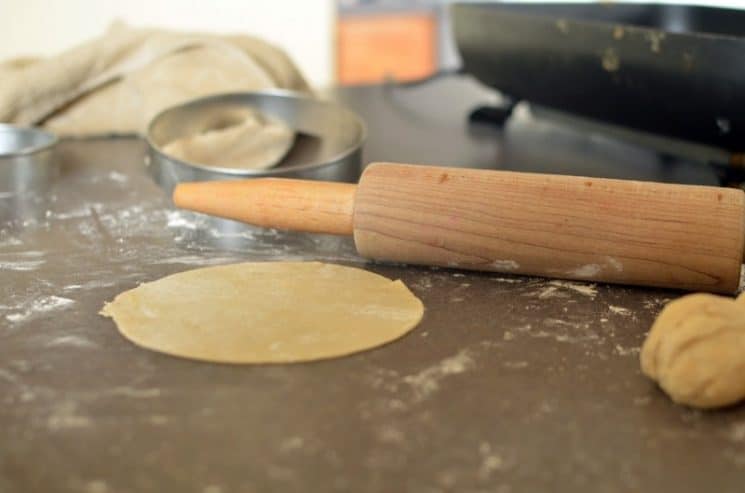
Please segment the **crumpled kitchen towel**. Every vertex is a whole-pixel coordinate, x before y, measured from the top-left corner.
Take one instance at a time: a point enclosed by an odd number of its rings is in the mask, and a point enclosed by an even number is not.
[[[167,107],[200,97],[219,93],[280,88],[309,93],[310,89],[297,68],[283,51],[259,39],[241,35],[226,36],[131,28],[121,23],[114,23],[102,37],[82,44],[54,57],[43,59],[23,58],[0,63],[0,121],[20,125],[40,125],[62,136],[79,136],[144,133],[152,117]],[[265,118],[259,112],[248,112],[245,118],[229,128],[205,129],[205,135],[185,137],[191,145],[176,145],[183,160],[196,153],[205,165],[212,159],[223,158],[226,142],[249,142],[234,167],[263,168],[276,164],[292,145],[294,132],[278,121]]]

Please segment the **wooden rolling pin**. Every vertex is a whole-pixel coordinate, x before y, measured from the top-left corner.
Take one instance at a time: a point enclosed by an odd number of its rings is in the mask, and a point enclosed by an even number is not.
[[[485,170],[379,163],[368,165],[358,184],[281,179],[184,183],[176,187],[173,197],[176,206],[260,226],[319,233],[353,235],[358,252],[363,256],[378,260],[573,279],[732,293],[738,288],[745,236],[745,193],[738,189]]]

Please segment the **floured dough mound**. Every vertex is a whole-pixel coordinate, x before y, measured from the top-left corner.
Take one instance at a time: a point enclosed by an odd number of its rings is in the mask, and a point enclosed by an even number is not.
[[[224,363],[290,363],[338,357],[373,348],[402,337],[419,323],[423,314],[423,304],[401,283],[361,269],[315,262],[263,262],[235,264],[204,268],[178,273],[122,293],[104,307],[101,314],[113,318],[122,334],[134,343],[146,348],[181,357]]]
[[[733,404],[745,398],[745,298],[741,295],[736,301],[730,298],[708,294],[693,294],[678,299],[668,304],[658,316],[642,348],[640,359],[643,373],[659,383],[660,387],[676,402],[700,408],[713,408]]]

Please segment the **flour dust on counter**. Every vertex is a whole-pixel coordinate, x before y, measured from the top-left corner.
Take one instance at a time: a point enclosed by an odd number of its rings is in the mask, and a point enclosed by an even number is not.
[[[424,404],[430,399],[434,397],[449,380],[467,379],[470,373],[477,370],[479,358],[484,355],[484,346],[477,345],[464,348],[426,366],[412,370],[411,373],[403,374],[399,371],[382,368],[375,368],[365,377],[369,385],[376,390],[381,390],[396,396],[392,400],[377,403],[371,408],[362,409],[364,414],[369,415],[375,413],[397,413],[409,410],[413,406]]]
[[[38,465],[32,478],[25,469],[0,467],[0,491],[123,492],[197,491],[203,493],[243,491],[393,491],[398,490],[514,493],[520,491],[582,492],[655,491],[740,493],[745,465],[745,407],[710,413],[677,406],[639,371],[638,349],[656,314],[678,292],[570,281],[575,289],[540,278],[423,267],[367,263],[363,267],[391,279],[401,279],[428,308],[419,328],[394,344],[346,358],[302,365],[232,366],[200,363],[146,351],[122,338],[110,320],[96,315],[103,303],[121,292],[188,269],[201,268],[212,259],[246,262],[312,260],[363,266],[349,239],[265,231],[174,209],[143,167],[144,144],[132,139],[60,141],[63,171],[40,211],[17,207],[18,219],[5,222],[4,198],[0,198],[0,261],[19,265],[20,269],[2,269],[0,288],[0,440],[4,464]],[[352,109],[361,109],[371,129],[366,149],[370,160],[444,161],[493,167],[504,138],[535,153],[518,160],[548,163],[545,172],[563,162],[579,162],[608,173],[632,169],[650,180],[710,176],[700,164],[662,163],[634,150],[630,162],[616,145],[610,162],[598,154],[596,138],[569,155],[566,148],[544,145],[557,131],[548,123],[532,138],[526,132],[541,122],[517,118],[507,130],[476,136],[466,128],[465,112],[486,98],[447,98],[447,93],[469,93],[446,79],[408,93],[419,107],[448,112],[447,128],[422,130],[386,104],[382,88],[348,88]],[[75,301],[12,323],[4,317],[51,295]],[[490,154],[475,156],[471,144],[481,146]],[[631,314],[614,313],[610,306],[627,309]]]
[[[46,263],[46,259],[44,259],[44,252],[38,251],[20,251],[13,253],[0,253],[0,270],[19,271],[33,271],[41,267]]]
[[[540,299],[554,298],[567,298],[572,296],[572,292],[580,294],[594,299],[597,294],[596,284],[592,283],[591,284],[572,281],[554,280],[547,280],[540,289],[524,295],[531,297],[536,297]]]
[[[32,319],[37,316],[50,312],[66,308],[75,303],[73,299],[51,295],[29,300],[25,303],[17,305],[13,308],[18,311],[14,311],[5,315],[6,320],[13,323],[23,322]]]
[[[403,377],[403,382],[409,386],[413,396],[414,402],[422,401],[428,398],[431,393],[438,391],[441,380],[450,376],[464,373],[475,368],[475,362],[471,351],[467,349],[463,349],[454,355],[448,357],[433,365],[412,374]]]
[[[593,283],[522,276],[508,276],[435,268],[423,268],[411,286],[414,291],[423,295],[432,290],[446,291],[448,303],[468,303],[473,281],[480,281],[473,289],[488,289],[493,297],[504,293],[522,301],[509,307],[512,316],[522,312],[525,323],[503,327],[499,341],[507,342],[523,337],[551,340],[560,343],[579,344],[603,357],[615,356],[631,356],[638,354],[642,341],[643,334],[637,335],[638,345],[630,346],[617,342],[616,331],[628,323],[622,319],[636,320],[640,316],[648,317],[657,313],[667,297],[650,297],[645,301],[643,314],[627,308],[609,296],[613,290],[611,286]],[[535,312],[545,312],[545,305],[559,302],[561,309],[536,320]],[[514,366],[518,369],[527,365],[521,360]],[[490,287],[483,287],[481,281],[492,283]],[[592,311],[588,313],[587,302],[591,302]]]

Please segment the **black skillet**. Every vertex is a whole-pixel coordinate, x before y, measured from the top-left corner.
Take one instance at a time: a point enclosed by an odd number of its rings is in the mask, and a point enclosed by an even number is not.
[[[717,8],[671,5],[609,4],[474,4],[454,4],[452,12],[455,38],[467,72],[509,96],[586,117],[645,131],[714,146],[738,153],[745,151],[745,11]]]

